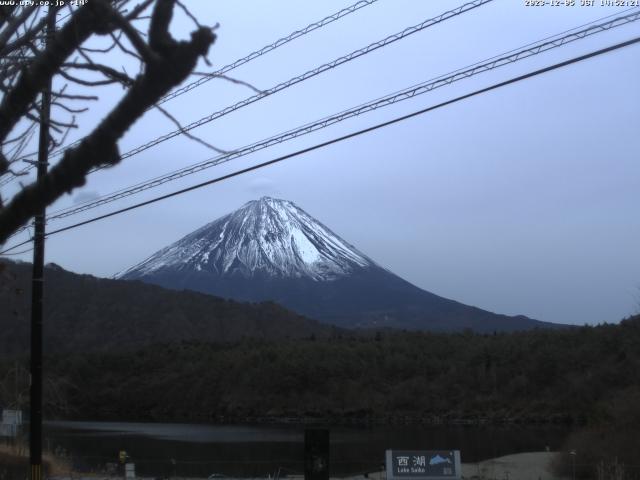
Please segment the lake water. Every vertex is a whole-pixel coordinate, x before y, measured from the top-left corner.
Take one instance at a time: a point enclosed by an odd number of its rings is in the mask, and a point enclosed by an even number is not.
[[[206,477],[215,473],[233,476],[265,476],[276,472],[298,474],[304,471],[304,425],[227,425],[97,422],[64,422],[45,423],[45,445],[51,449],[63,449],[71,456],[74,466],[81,470],[102,470],[107,463],[116,463],[119,450],[125,450],[136,465],[136,474],[161,477],[180,476]],[[463,462],[473,462],[513,453],[560,448],[569,430],[554,427],[436,426],[404,427],[392,426],[356,427],[330,426],[330,456],[331,474],[336,476],[379,470],[384,462],[384,450],[389,449],[460,449]]]

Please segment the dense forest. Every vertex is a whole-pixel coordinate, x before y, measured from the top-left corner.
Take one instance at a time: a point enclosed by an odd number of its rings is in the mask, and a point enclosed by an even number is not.
[[[56,355],[47,358],[45,366],[48,388],[55,388],[58,401],[50,406],[49,416],[83,419],[178,420],[239,421],[270,417],[321,418],[334,421],[349,419],[394,422],[409,418],[424,421],[564,422],[582,424],[608,419],[623,398],[638,398],[640,385],[640,315],[613,325],[550,331],[541,330],[507,334],[444,334],[386,331],[368,335],[338,333],[332,337],[271,341],[250,339],[224,344],[184,342],[146,347],[135,352]],[[10,369],[16,369],[16,362],[0,363],[2,378],[11,378]],[[4,396],[11,396],[11,389],[5,389]]]
[[[55,303],[50,302],[45,340],[48,353],[44,362],[45,416],[50,419],[236,422],[279,421],[410,423],[465,422],[571,424],[575,432],[567,441],[566,450],[578,448],[592,470],[599,460],[619,459],[634,466],[640,438],[640,314],[616,324],[510,333],[435,333],[389,330],[343,330],[313,322],[273,304],[241,304],[191,292],[167,292],[159,287],[76,275],[58,268],[46,269]],[[29,398],[27,358],[22,356],[28,342],[27,265],[5,264],[0,285],[0,300],[6,300],[0,336],[0,406],[26,408]],[[77,311],[77,295],[85,299],[81,311]],[[567,457],[558,463],[564,468],[571,463]],[[136,301],[140,308],[129,308]]]
[[[567,441],[566,450],[579,447],[582,459],[589,458],[584,474],[589,477],[600,460],[618,459],[632,466],[640,436],[640,316],[634,316],[616,325],[495,334],[444,334],[388,331],[351,333],[337,332],[325,339],[312,335],[302,340],[268,340],[246,339],[228,343],[180,342],[146,347],[133,352],[53,355],[45,358],[45,415],[51,419],[244,422],[279,421],[414,423],[465,422],[522,423],[526,424],[555,423],[571,424],[575,432]],[[26,404],[28,388],[26,360],[0,360],[0,402],[6,405]],[[569,458],[559,461],[560,469],[570,465]]]

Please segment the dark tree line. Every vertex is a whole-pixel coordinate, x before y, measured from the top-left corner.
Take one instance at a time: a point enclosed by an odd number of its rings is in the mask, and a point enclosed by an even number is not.
[[[616,324],[557,331],[535,331],[496,335],[384,332],[369,335],[337,333],[329,338],[309,337],[305,340],[246,340],[224,344],[186,342],[150,346],[132,353],[60,355],[49,357],[47,371],[67,388],[67,418],[137,420],[243,420],[264,417],[310,417],[335,421],[350,419],[390,422],[407,420],[429,422],[447,421],[548,422],[583,424],[607,423],[622,408],[631,408],[624,399],[633,398],[640,390],[640,316]],[[4,361],[4,371],[15,367],[15,362]]]
[[[354,333],[341,331],[324,338],[311,335],[302,340],[265,340],[247,339],[230,343],[207,343],[191,341],[154,345],[131,352],[59,354],[46,358],[45,398],[56,399],[45,404],[47,418],[94,420],[242,422],[294,420],[335,423],[432,423],[569,424],[575,432],[566,441],[565,450],[580,450],[579,476],[595,478],[597,469],[628,468],[635,463],[640,436],[640,315],[614,325],[490,335],[405,332]],[[0,391],[0,403],[10,404],[14,393],[13,380],[22,360],[0,360],[0,378],[7,381]],[[558,471],[567,476],[571,458],[558,457]]]

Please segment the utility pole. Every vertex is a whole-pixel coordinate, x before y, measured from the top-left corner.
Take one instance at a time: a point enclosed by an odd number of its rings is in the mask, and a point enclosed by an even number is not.
[[[43,380],[42,357],[42,340],[44,273],[45,219],[46,210],[43,206],[34,219],[34,242],[32,288],[31,331],[31,346],[30,369],[31,373],[30,390],[30,480],[43,480],[42,459],[42,390]],[[41,104],[37,169],[37,181],[41,181],[46,174],[48,165],[49,127],[52,82],[50,78],[41,95]],[[56,11],[55,7],[49,7],[47,23],[46,40],[47,46],[55,29]]]

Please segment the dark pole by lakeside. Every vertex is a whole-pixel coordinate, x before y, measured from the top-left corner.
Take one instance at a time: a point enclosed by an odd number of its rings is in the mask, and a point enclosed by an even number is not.
[[[42,480],[43,476],[42,465],[42,391],[43,378],[42,357],[42,334],[44,278],[45,215],[47,210],[43,207],[34,218],[34,242],[32,288],[31,328],[30,385],[30,432],[29,443],[31,473],[30,480]],[[41,95],[41,106],[37,169],[37,177],[38,181],[46,175],[48,163],[49,126],[52,82],[50,78]],[[49,37],[54,33],[56,16],[51,7],[48,13],[47,32],[47,44]]]

